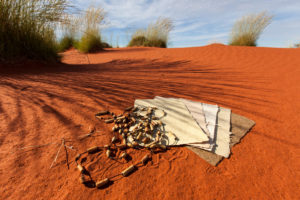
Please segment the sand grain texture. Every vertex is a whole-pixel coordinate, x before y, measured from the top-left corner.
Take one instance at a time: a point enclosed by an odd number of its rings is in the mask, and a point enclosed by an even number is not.
[[[127,48],[113,49],[100,53],[84,55],[72,50],[65,53],[64,64],[47,65],[36,62],[23,62],[19,64],[0,64],[0,199],[128,199],[300,199],[299,188],[300,142],[300,118],[299,114],[300,106],[300,49],[291,49],[248,47],[236,47],[220,45],[211,45],[202,47],[174,49],[140,48]],[[17,151],[21,147],[52,142],[60,142],[62,137],[74,140],[83,134],[88,133],[89,127],[96,125],[97,130],[101,130],[97,137],[87,139],[83,142],[66,143],[82,150],[95,145],[101,145],[109,142],[111,138],[111,125],[102,124],[93,116],[97,111],[108,109],[117,113],[129,105],[133,105],[135,99],[150,99],[156,96],[184,98],[229,108],[235,113],[253,120],[256,124],[249,134],[237,145],[233,147],[230,159],[225,159],[215,168],[186,148],[174,148],[165,153],[153,155],[153,163],[139,169],[128,177],[120,179],[104,189],[100,190],[84,187],[78,182],[79,175],[74,162],[70,162],[70,170],[67,169],[64,152],[60,154],[53,168],[49,168],[60,145],[51,145],[37,149]],[[132,164],[118,165],[101,154],[99,158],[95,155],[88,157],[85,164],[94,178],[100,180],[107,176],[119,173]],[[145,155],[144,151],[129,150],[133,160],[139,160]],[[68,150],[70,161],[74,159],[76,152]]]

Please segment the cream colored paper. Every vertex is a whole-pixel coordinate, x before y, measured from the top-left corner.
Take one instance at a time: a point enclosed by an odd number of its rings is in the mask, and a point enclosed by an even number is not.
[[[182,111],[183,109],[186,113],[187,114],[185,115],[190,117],[185,119],[187,119],[192,123],[191,121],[194,120],[196,123],[198,127],[196,127],[201,129],[201,134],[205,134],[204,132],[199,126],[195,120],[192,116],[190,112],[185,105],[185,110],[184,107],[182,104],[183,103],[180,99],[176,98],[166,98],[158,96],[155,97],[156,100],[160,100],[164,102],[165,107],[169,107],[171,105],[178,107],[180,105],[182,105]],[[209,137],[207,135],[208,141],[202,142],[196,142],[188,144],[189,145],[195,146],[195,147],[207,150],[212,150]],[[189,136],[184,136],[187,137]],[[187,111],[189,112],[186,112]]]
[[[230,134],[231,136],[230,128],[231,110],[229,109],[223,108],[221,106],[218,114],[216,130],[216,143],[215,147],[212,152],[222,156],[228,158],[230,154]]]
[[[210,138],[211,140],[214,136],[214,134],[211,134],[207,128],[206,121],[203,109],[202,103],[189,100],[185,99],[180,99],[186,106],[187,108],[190,112],[192,116],[206,135],[208,135]]]
[[[208,135],[209,139],[209,141],[210,147],[206,149],[210,151],[213,149],[213,148],[215,144],[215,139],[214,141],[215,135],[215,129],[214,127],[210,128],[213,130],[209,131],[207,127],[208,125],[208,123],[206,121],[205,114],[203,108],[204,107],[202,103],[201,102],[197,102],[185,99],[179,99],[185,104],[187,108],[190,112],[192,116],[204,132]],[[215,125],[217,116],[218,108],[218,106],[216,110],[214,105],[213,107],[210,106],[205,106],[206,108],[206,115],[211,115],[213,120],[213,124],[211,123],[210,122],[210,126],[213,125]]]
[[[135,106],[139,106],[143,107],[147,106],[156,107],[165,111],[166,115],[160,120],[165,124],[164,128],[166,132],[170,132],[174,133],[177,137],[179,141],[171,141],[171,137],[170,140],[169,145],[179,145],[195,143],[204,143],[209,141],[207,136],[198,125],[192,117],[186,107],[185,104],[178,100],[169,101],[165,99],[153,99],[155,100],[147,99],[137,99],[135,102]],[[204,146],[208,146],[205,143]]]
[[[219,107],[217,105],[213,105],[209,104],[201,103],[202,104],[203,112],[205,117],[206,125],[212,139],[213,137],[213,140],[216,134],[216,130],[215,132],[217,117],[219,111]]]
[[[209,151],[213,151],[212,152],[227,158],[230,154],[230,146],[229,148],[230,140],[230,134],[231,136],[230,128],[230,124],[231,110],[224,108],[220,108],[216,105],[207,104],[199,102],[193,102],[196,104],[201,104],[205,118],[205,123],[210,135],[214,139],[210,141],[210,146],[205,145],[201,144],[187,144],[191,146]],[[176,103],[177,98],[166,98],[157,96],[155,99],[165,99],[166,104]],[[189,101],[191,100],[179,99],[183,102]],[[203,120],[203,116],[199,119],[194,119],[195,121],[199,120]],[[190,114],[193,115],[193,113]]]

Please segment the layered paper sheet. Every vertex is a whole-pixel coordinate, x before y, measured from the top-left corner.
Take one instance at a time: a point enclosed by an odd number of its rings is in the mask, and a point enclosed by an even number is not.
[[[209,150],[211,150],[210,140],[208,134],[204,132],[193,117],[193,116],[181,99],[175,98],[166,98],[157,96],[153,99],[158,100],[164,104],[164,108],[167,109],[168,109],[171,104],[173,106],[171,107],[176,107],[179,105],[181,105],[181,113],[184,112],[185,114],[186,115],[182,115],[182,120],[187,121],[191,124],[192,122],[193,124],[195,129],[199,129],[198,130],[202,135],[204,134],[207,136],[208,140],[201,142],[196,141],[189,143],[188,144],[195,147],[204,149]],[[188,133],[189,129],[188,131],[187,129],[185,133],[181,133],[181,138],[189,137]],[[172,121],[173,119],[171,118],[169,122],[168,122],[170,127],[173,128],[174,125]],[[181,125],[183,126],[183,129],[185,127],[186,123],[185,123]],[[175,131],[177,132],[181,131],[179,130]],[[176,110],[173,111],[176,112]],[[169,112],[167,111],[166,111],[167,113]],[[188,116],[188,118],[185,117]]]
[[[198,102],[193,101],[184,99],[179,99],[183,102],[184,102],[187,108],[190,112],[193,117],[203,131],[207,134],[209,138],[209,142],[210,146],[206,149],[211,151],[214,148],[215,144],[215,126],[217,118],[218,108],[218,106],[205,104]]]
[[[195,143],[207,143],[209,140],[207,135],[205,134],[192,117],[189,112],[181,101],[177,101],[169,102],[165,100],[161,99],[137,99],[135,102],[135,106],[146,107],[150,106],[151,107],[156,107],[166,112],[165,116],[160,119],[165,124],[164,127],[165,131],[174,133],[177,136],[178,140],[176,140],[171,137],[169,139],[169,145],[179,145]]]
[[[243,137],[248,133],[255,124],[255,122],[243,116],[238,115],[234,113],[231,113],[231,122],[230,124],[232,133],[230,139],[230,148],[231,148],[235,145],[240,142]],[[191,150],[195,153],[201,158],[208,162],[210,164],[214,166],[218,165],[223,159],[225,157],[216,154],[212,152],[197,148],[188,146],[187,148]]]
[[[216,133],[215,127],[216,129],[217,116],[219,111],[219,107],[217,105],[213,105],[197,102],[195,102],[202,105],[204,116],[205,116],[206,124],[208,130],[212,139],[214,140]]]
[[[218,114],[216,128],[215,148],[212,149],[212,152],[227,158],[230,154],[230,134],[231,136],[230,128],[231,110],[229,109],[224,108],[220,107],[220,110]]]
[[[224,157],[228,157],[230,154],[230,126],[231,110],[229,109],[221,108],[217,106],[189,100],[176,98],[166,98],[157,96],[153,99],[137,99],[135,102],[135,106],[142,107],[155,107],[165,112],[164,116],[161,115],[161,120],[164,124],[164,130],[166,133],[171,132],[175,134],[177,138],[173,137],[170,135],[166,134],[166,140],[164,144],[169,145],[188,145],[194,147],[203,149]]]
[[[195,102],[190,100],[184,99],[180,99],[186,106],[187,108],[190,112],[192,116],[198,124],[202,130],[203,130],[205,134],[209,136],[210,140],[213,140],[214,136],[214,132],[212,133],[210,133],[207,127],[207,125],[204,112],[203,109],[202,103],[198,102]]]

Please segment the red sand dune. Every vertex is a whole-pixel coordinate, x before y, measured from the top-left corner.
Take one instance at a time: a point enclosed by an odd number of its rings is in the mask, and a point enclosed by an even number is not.
[[[17,64],[0,65],[0,199],[178,199],[300,199],[300,178],[299,174],[300,160],[300,114],[300,49],[291,49],[248,47],[236,47],[220,45],[210,45],[205,47],[170,49],[144,48],[129,48],[111,49],[101,53],[84,55],[72,50],[65,53],[64,64],[49,65],[31,62]],[[32,150],[28,149],[18,150],[24,146],[45,144],[51,142],[59,143],[62,137],[74,140],[79,136],[88,132],[89,127],[96,126],[100,136],[87,139],[81,143],[77,142],[69,143],[81,151],[93,145],[102,145],[108,142],[111,136],[110,126],[99,122],[94,116],[96,112],[105,109],[117,112],[130,105],[138,98],[152,98],[157,95],[168,97],[181,97],[231,108],[233,112],[243,115],[255,121],[256,125],[240,144],[234,147],[230,159],[226,159],[217,167],[213,167],[185,148],[173,148],[168,152],[155,155],[153,159],[153,165],[149,164],[126,178],[120,179],[105,189],[86,188],[78,182],[79,174],[71,161],[68,171],[65,159],[65,151],[61,152],[53,168],[49,169],[59,146],[52,145]],[[117,163],[100,156],[100,160],[94,156],[88,158],[88,167],[95,179],[118,173],[129,165]],[[132,158],[139,160],[146,151],[131,151]],[[73,161],[76,152],[69,150],[69,159]]]

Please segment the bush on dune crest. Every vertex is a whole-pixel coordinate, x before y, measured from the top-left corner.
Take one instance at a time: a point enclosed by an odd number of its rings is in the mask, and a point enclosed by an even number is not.
[[[101,42],[102,49],[103,48],[113,48],[112,45],[108,44],[110,43],[105,42]]]
[[[136,34],[135,36],[132,36],[132,38],[128,45],[129,47],[136,46],[144,46],[144,44],[147,40],[145,36],[144,35],[140,35]]]
[[[300,43],[296,44],[293,46],[296,48],[300,48]]]
[[[69,36],[65,36],[59,41],[58,46],[58,48],[57,46],[59,52],[62,52],[71,48],[71,47],[75,47],[76,46],[76,42],[75,38]]]
[[[138,30],[132,35],[131,40],[128,45],[129,47],[136,46],[157,47],[166,48],[168,43],[169,35],[170,31],[174,28],[173,23],[169,18],[159,18],[155,23],[149,24],[149,25],[146,30]]]
[[[102,8],[88,8],[85,12],[84,16],[80,19],[82,19],[81,25],[82,23],[83,33],[83,34],[78,44],[78,48],[80,51],[85,53],[98,51],[102,49],[102,43],[100,31],[100,27],[101,23],[103,23],[106,14]]]
[[[62,32],[62,37],[59,41],[58,44],[58,48],[59,52],[62,52],[71,48],[72,47],[76,47],[78,43],[77,39],[76,41],[76,36],[79,26],[80,21],[78,17],[79,16],[69,14],[65,14],[62,21],[60,24],[60,25]]]
[[[24,57],[32,59],[53,60],[57,60],[58,58],[54,29],[57,22],[61,21],[63,13],[69,6],[67,0],[0,0],[0,57],[7,59],[18,57]]]
[[[75,47],[83,53],[94,52],[101,50],[104,48],[113,48],[107,42],[103,42],[101,36],[100,26],[104,21],[106,14],[103,9],[99,7],[97,8],[90,7],[85,11],[78,15],[65,15],[62,23],[61,24],[61,28],[63,35],[61,39],[58,44],[60,52],[67,50],[71,47]]]
[[[95,52],[101,50],[102,50],[102,46],[101,37],[99,33],[97,32],[90,32],[86,33],[82,36],[80,41],[78,45],[78,48],[81,52],[86,53],[91,52]]]
[[[229,45],[244,46],[255,46],[257,45],[257,41],[259,37],[265,28],[271,23],[272,17],[272,16],[267,14],[266,12],[263,12],[256,15],[252,15],[246,16],[236,22],[233,27],[230,40]]]

